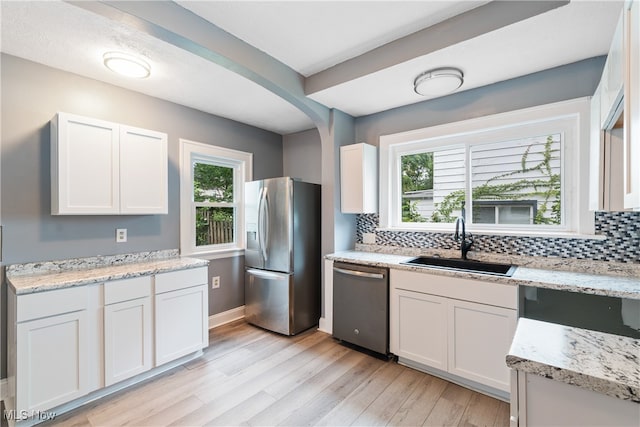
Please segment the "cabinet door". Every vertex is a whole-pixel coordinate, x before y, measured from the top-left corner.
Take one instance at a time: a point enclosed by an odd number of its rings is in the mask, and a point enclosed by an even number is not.
[[[155,323],[156,327],[155,336],[155,346],[156,366],[160,365],[188,354],[200,350],[208,345],[208,312],[207,285],[193,287],[155,295]]]
[[[105,386],[108,386],[148,370],[152,368],[152,326],[151,297],[146,297],[104,306],[104,320]]]
[[[116,214],[119,210],[119,181],[118,124],[63,113],[59,113],[52,123],[51,134],[52,214]]]
[[[510,391],[510,373],[505,361],[516,327],[516,310],[456,300],[450,300],[448,312],[449,345],[448,352],[448,367],[450,373],[508,392]]]
[[[625,69],[625,73],[624,146],[624,207],[628,209],[640,210],[640,76],[640,1],[628,2],[628,8],[625,12],[626,17],[625,46],[627,60]]]
[[[120,125],[120,214],[165,214],[169,211],[167,206],[168,195],[168,185],[167,170],[168,166],[167,145],[167,134]]]
[[[377,213],[377,196],[378,192],[377,185],[377,151],[376,147],[364,143],[341,146],[340,153],[341,210],[342,213]]]
[[[624,81],[624,71],[625,61],[623,35],[623,14],[621,14],[613,36],[611,45],[607,56],[601,80],[601,94],[600,125],[602,129],[611,129],[620,115],[622,108]]]
[[[88,356],[87,314],[85,310],[24,322],[17,324],[16,375],[16,411],[44,411],[85,395],[87,390]]]
[[[400,357],[445,371],[447,370],[447,308],[447,298],[392,288],[391,293],[391,302],[390,325],[391,352]]]

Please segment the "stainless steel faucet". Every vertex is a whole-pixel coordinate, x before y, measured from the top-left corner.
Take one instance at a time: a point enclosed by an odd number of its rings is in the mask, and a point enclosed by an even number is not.
[[[461,252],[462,254],[462,259],[467,259],[467,253],[470,249],[474,242],[473,238],[471,233],[466,233],[465,228],[465,219],[461,216],[456,219],[455,225],[455,229],[454,238],[456,242],[460,241]],[[461,234],[460,231],[460,224],[461,226]]]

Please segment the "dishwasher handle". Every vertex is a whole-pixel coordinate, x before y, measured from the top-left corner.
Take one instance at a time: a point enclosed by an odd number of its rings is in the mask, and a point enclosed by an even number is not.
[[[336,267],[333,268],[334,272],[338,272],[343,274],[361,277],[367,278],[378,279],[384,279],[386,275],[379,273],[372,273],[354,270],[349,270]]]

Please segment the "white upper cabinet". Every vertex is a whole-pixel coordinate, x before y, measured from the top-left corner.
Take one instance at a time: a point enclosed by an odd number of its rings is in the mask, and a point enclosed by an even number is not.
[[[167,173],[168,165],[167,142],[167,134],[125,126],[120,126],[120,214],[166,214],[168,210],[168,196],[167,192],[168,180]]]
[[[168,163],[166,134],[65,113],[58,113],[51,123],[51,158],[52,214],[59,215],[163,214],[167,214],[167,202],[168,186],[167,173]]]
[[[377,174],[377,147],[363,143],[359,143],[340,147],[340,169],[341,191],[341,213],[376,213],[378,201]]]
[[[59,112],[51,124],[51,172],[52,194],[52,214],[119,214],[118,196],[119,180],[118,125],[110,122],[67,114]]]
[[[625,55],[624,44],[624,14],[621,14],[619,18],[605,64],[600,84],[601,93],[600,110],[600,125],[602,129],[608,129],[612,127],[622,110],[623,103]]]
[[[640,210],[640,1],[628,1],[625,5],[625,44],[626,58],[624,99],[625,97],[624,114],[624,175],[623,179],[624,197],[624,207],[627,209]]]

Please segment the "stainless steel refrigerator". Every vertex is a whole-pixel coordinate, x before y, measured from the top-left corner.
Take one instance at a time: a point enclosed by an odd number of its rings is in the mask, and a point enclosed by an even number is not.
[[[245,183],[246,248],[245,253],[245,317],[249,323],[286,335],[294,335],[317,324],[320,316],[321,257],[320,252],[320,186],[283,177]]]

